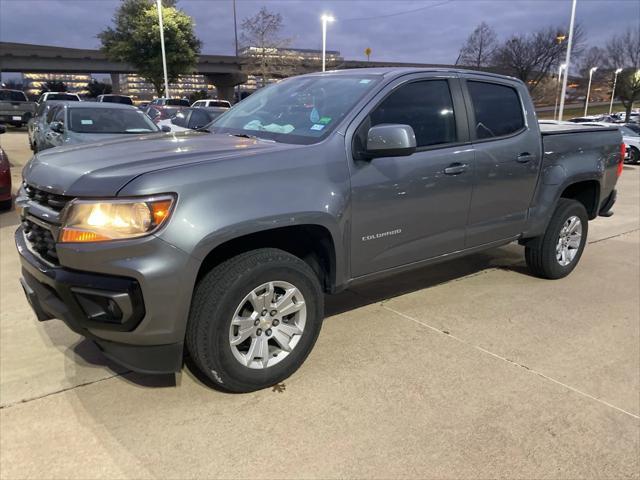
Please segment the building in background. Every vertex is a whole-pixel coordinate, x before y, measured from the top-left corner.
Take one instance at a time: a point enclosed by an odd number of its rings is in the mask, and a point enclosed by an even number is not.
[[[285,48],[270,48],[264,49],[250,46],[243,48],[239,51],[239,56],[248,59],[246,66],[248,77],[247,82],[239,87],[242,92],[251,93],[257,89],[292,75],[300,73],[300,66],[312,70],[321,68],[322,60],[322,51],[313,49]],[[326,50],[326,64],[330,69],[345,61],[339,51]],[[263,81],[258,71],[258,61],[265,55],[270,75]]]
[[[206,91],[208,96],[215,98],[216,94],[216,90],[214,86],[208,82],[205,75],[181,75],[178,82],[169,84],[170,96],[176,98],[189,97],[189,95],[202,90]],[[120,93],[132,97],[136,100],[151,100],[157,96],[156,91],[152,84],[136,74],[120,74]]]
[[[80,95],[84,95],[88,94],[87,85],[92,79],[91,74],[59,73],[36,73],[24,72],[22,75],[23,90],[31,97],[35,97],[39,96],[46,82],[51,81],[63,82],[67,87],[68,92]]]

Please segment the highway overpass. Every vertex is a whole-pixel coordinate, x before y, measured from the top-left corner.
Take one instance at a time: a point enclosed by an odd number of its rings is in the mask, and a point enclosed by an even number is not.
[[[0,42],[0,72],[34,72],[104,74],[111,74],[114,92],[119,91],[119,75],[123,73],[137,73],[132,65],[108,60],[105,54],[99,50],[83,49],[5,42]],[[200,55],[194,73],[205,75],[216,88],[220,97],[229,99],[233,98],[233,87],[247,81],[246,67],[241,57],[220,55]],[[445,65],[421,64],[415,63],[373,62],[346,60],[339,64],[328,66],[335,69],[395,66],[448,67]],[[295,64],[294,74],[308,73],[319,70],[319,64],[301,62]]]

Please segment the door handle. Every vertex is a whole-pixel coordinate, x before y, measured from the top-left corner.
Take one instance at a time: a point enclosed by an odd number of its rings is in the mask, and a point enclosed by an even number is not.
[[[533,157],[534,156],[527,152],[525,152],[520,154],[519,154],[516,159],[517,162],[520,163],[528,163]]]
[[[444,169],[444,173],[447,175],[457,175],[463,173],[467,168],[467,164],[455,163]]]

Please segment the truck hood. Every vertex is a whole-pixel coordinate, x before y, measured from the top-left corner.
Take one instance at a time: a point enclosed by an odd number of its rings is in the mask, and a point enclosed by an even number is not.
[[[258,154],[269,151],[298,148],[302,146],[237,137],[230,135],[189,131],[178,133],[134,135],[98,143],[65,146],[44,151],[35,155],[26,166],[23,174],[25,181],[31,185],[44,190],[71,196],[115,196],[119,190],[132,180],[140,175],[168,168],[178,167],[207,162],[215,162]]]

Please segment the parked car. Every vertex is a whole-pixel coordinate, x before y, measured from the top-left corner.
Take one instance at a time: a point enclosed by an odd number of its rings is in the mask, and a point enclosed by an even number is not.
[[[37,153],[26,166],[18,200],[23,221],[15,237],[23,268],[22,285],[39,321],[59,317],[77,332],[94,340],[106,355],[135,371],[172,373],[182,368],[185,346],[193,362],[213,384],[228,391],[247,392],[279,383],[303,363],[319,335],[324,313],[324,296],[364,282],[518,241],[531,273],[548,280],[566,277],[578,264],[588,237],[589,220],[612,214],[624,148],[618,128],[539,124],[526,85],[519,80],[488,73],[444,69],[392,68],[344,70],[293,77],[258,91],[219,117],[204,131],[146,137]]]
[[[190,106],[195,107],[214,107],[231,108],[231,104],[229,101],[217,99],[204,99],[200,100],[197,100]]]
[[[65,92],[44,92],[39,98],[37,102],[39,104],[43,102],[52,100],[65,101],[70,102],[81,101],[80,97],[76,94]]]
[[[138,108],[144,111],[148,106],[149,104],[149,102],[142,102],[138,104],[137,103],[137,108]]]
[[[36,106],[34,102],[29,101],[24,92],[20,90],[4,89],[0,89],[0,123],[5,123],[20,127],[28,122],[35,112]]]
[[[9,159],[2,147],[0,145],[0,211],[10,210],[12,206],[12,183]],[[6,131],[6,127],[0,124],[0,134],[4,134]]]
[[[196,130],[204,127],[228,110],[227,108],[215,107],[199,107],[191,108],[180,109],[173,117],[159,121],[157,124],[160,127],[166,127],[172,131],[179,131]]]
[[[149,105],[154,106],[171,106],[188,107],[190,106],[189,101],[185,99],[175,98],[157,98],[152,100]]]
[[[100,95],[96,98],[96,102],[117,103],[129,105],[133,105],[132,97],[123,95],[111,94],[103,94],[105,95]]]
[[[98,142],[127,135],[159,132],[160,130],[145,114],[132,106],[110,103],[87,102],[73,103],[64,102],[62,105],[54,107],[51,121],[46,127],[42,135],[42,141],[37,143],[37,151],[64,145],[94,142]]]
[[[625,143],[627,152],[626,161],[632,164],[640,164],[640,125],[629,123],[619,127],[623,137],[623,142]]]
[[[159,123],[160,121],[168,119],[176,115],[179,111],[186,107],[176,106],[150,105],[143,111],[154,123]]]
[[[48,100],[38,104],[36,111],[34,115],[27,124],[28,138],[30,147],[34,152],[37,151],[37,145],[42,142],[41,133],[45,130],[47,125],[51,122],[53,113],[51,108],[56,105],[60,105],[64,102],[53,100]]]

